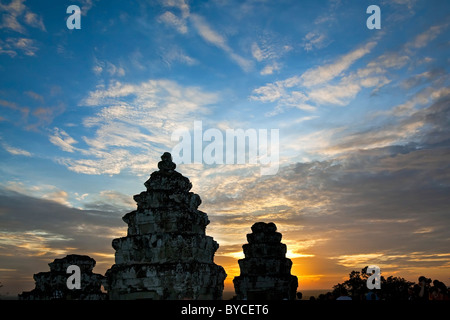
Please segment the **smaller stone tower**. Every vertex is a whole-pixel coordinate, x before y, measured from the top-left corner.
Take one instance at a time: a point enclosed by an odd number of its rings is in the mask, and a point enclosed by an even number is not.
[[[276,231],[276,225],[272,223],[257,222],[251,228],[253,233],[247,234],[248,244],[244,244],[243,247],[245,258],[238,261],[240,268],[240,276],[235,277],[233,281],[238,300],[246,299],[251,300],[259,299],[262,300],[294,300],[296,296],[296,290],[298,286],[298,279],[290,273],[292,265],[292,261],[285,257],[287,249],[286,245],[281,242],[282,234]]]
[[[41,272],[34,274],[35,286],[33,290],[19,294],[19,300],[102,300],[107,299],[107,295],[101,291],[102,282],[104,278],[102,275],[91,272],[95,266],[96,262],[93,258],[85,255],[80,255],[72,254],[60,259],[56,259],[51,263],[49,263],[50,271],[46,272]],[[67,279],[72,275],[66,271],[70,265],[77,265],[80,269],[80,289],[69,289],[67,286]]]

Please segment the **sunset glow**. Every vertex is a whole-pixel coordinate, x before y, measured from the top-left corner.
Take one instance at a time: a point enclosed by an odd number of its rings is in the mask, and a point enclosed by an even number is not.
[[[383,276],[395,275],[416,282],[421,275],[450,284],[450,110],[449,61],[450,3],[446,1],[380,1],[381,29],[366,28],[368,1],[325,0],[317,1],[205,1],[181,0],[135,1],[71,0],[81,8],[81,29],[67,29],[66,1],[1,0],[0,4],[0,279],[0,295],[15,296],[34,287],[33,274],[48,270],[48,263],[69,254],[89,255],[97,261],[94,272],[102,274],[115,263],[111,240],[128,234],[122,216],[137,208],[132,196],[140,193],[164,152],[171,152],[182,140],[173,138],[174,132],[192,133],[192,146],[177,158],[190,154],[190,163],[176,163],[178,172],[190,179],[193,192],[201,196],[200,210],[208,214],[207,234],[220,244],[213,261],[226,270],[225,291],[234,292],[232,279],[240,274],[238,259],[244,258],[242,247],[254,222],[274,222],[293,263],[292,274],[299,278],[298,290],[329,289],[348,278],[349,273],[369,265],[379,265]],[[246,137],[245,163],[238,163],[238,155],[228,155],[231,162],[209,163],[220,153],[227,160],[227,131],[256,133],[255,145]],[[270,155],[280,159],[261,156],[262,147],[272,143]],[[195,124],[202,123],[202,136],[195,138]],[[276,171],[265,175],[260,169],[276,165]],[[203,134],[208,131],[224,139],[220,142]],[[250,155],[258,149],[258,156],[253,164]],[[265,143],[263,133],[272,136]]]

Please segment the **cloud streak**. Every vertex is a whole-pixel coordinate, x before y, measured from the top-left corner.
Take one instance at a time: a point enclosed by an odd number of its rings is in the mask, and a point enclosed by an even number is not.
[[[0,23],[0,29],[7,29],[23,34],[27,34],[27,30],[25,25],[27,25],[40,30],[46,32],[46,29],[42,17],[33,12],[24,4],[25,0],[12,0],[8,5],[0,4],[0,13],[2,13],[2,20]]]
[[[81,136],[85,146],[73,147],[78,142],[62,129],[55,129],[55,133],[49,137],[50,141],[65,151],[82,155],[81,159],[74,157],[65,157],[58,160],[61,164],[66,165],[69,169],[79,173],[90,174],[118,174],[123,170],[127,169],[139,174],[146,174],[156,162],[162,152],[174,144],[170,139],[172,131],[183,126],[190,127],[198,115],[205,115],[209,113],[208,106],[218,101],[219,96],[215,93],[206,92],[196,87],[185,87],[168,80],[150,80],[137,84],[114,82],[108,87],[91,91],[81,104],[85,106],[101,108],[94,116],[87,117],[82,121],[85,127],[94,131],[92,136]]]
[[[189,30],[188,26],[188,22],[190,22],[197,33],[204,41],[217,47],[225,52],[229,57],[232,60],[236,63],[245,71],[249,71],[253,66],[252,61],[249,60],[236,53],[229,45],[226,38],[213,29],[207,22],[203,16],[191,12],[188,4],[183,0],[176,1],[169,0],[163,1],[163,5],[167,7],[175,8],[181,11],[181,17],[179,17],[170,11],[166,11],[158,17],[158,21],[172,27],[181,34],[187,34]]]

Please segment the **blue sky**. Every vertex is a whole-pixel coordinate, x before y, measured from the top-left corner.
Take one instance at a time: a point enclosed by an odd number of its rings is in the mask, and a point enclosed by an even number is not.
[[[204,200],[201,209],[209,214],[211,222],[207,230],[221,245],[216,257],[230,275],[235,274],[240,248],[255,219],[274,221],[283,234],[303,287],[316,288],[331,286],[350,270],[376,263],[390,272],[414,278],[421,270],[432,270],[435,275],[448,277],[449,258],[448,246],[449,142],[449,4],[445,1],[398,0],[394,1],[198,1],[176,0],[146,1],[0,1],[0,144],[2,208],[0,231],[0,280],[13,288],[30,288],[32,275],[58,256],[76,251],[92,255],[104,271],[114,262],[110,239],[123,235],[126,227],[119,218],[136,207],[131,196],[142,191],[148,175],[155,170],[161,154],[175,147],[170,135],[182,126],[192,130],[195,121],[202,121],[204,129],[279,129],[280,169],[275,176],[260,176],[259,165],[212,165],[178,164],[178,170],[193,181],[194,190]],[[73,3],[81,6],[81,30],[66,29],[67,7]],[[381,8],[381,29],[368,30],[366,8],[373,3]],[[17,211],[15,200],[23,198],[23,210],[49,206],[56,211],[45,216]],[[59,214],[67,214],[66,224],[58,224]],[[429,264],[418,263],[423,256]]]

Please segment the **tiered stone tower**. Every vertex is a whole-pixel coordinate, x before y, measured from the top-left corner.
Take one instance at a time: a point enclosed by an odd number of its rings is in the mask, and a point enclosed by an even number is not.
[[[145,184],[147,190],[133,197],[137,204],[137,209],[125,215],[123,219],[128,225],[127,236],[113,240],[112,245],[115,250],[115,264],[106,273],[105,287],[111,299],[221,299],[226,275],[224,268],[213,263],[214,255],[219,246],[213,238],[205,235],[205,229],[209,222],[207,214],[197,209],[201,202],[200,197],[196,194],[188,191],[193,187],[188,178],[175,171],[176,166],[170,154],[165,152],[158,164],[159,171],[152,172],[149,180]]]
[[[34,274],[35,286],[33,290],[19,294],[19,300],[102,300],[107,298],[106,294],[102,293],[101,289],[102,281],[104,277],[100,274],[92,273],[94,266],[95,268],[96,261],[88,256],[72,254],[60,259],[56,259],[51,263],[49,263],[50,271]],[[71,274],[67,272],[67,268],[71,265],[77,265],[80,269],[80,289],[68,289],[67,285],[67,281]]]
[[[287,248],[285,244],[281,243],[282,234],[276,231],[276,225],[272,223],[257,222],[251,228],[253,233],[247,234],[248,244],[244,244],[243,247],[245,258],[238,261],[240,268],[240,276],[235,277],[233,281],[237,298],[241,300],[244,299],[253,300],[257,299],[264,300],[280,300],[284,299],[293,300],[296,298],[296,290],[298,286],[298,281],[297,277],[290,274],[292,265],[292,261],[285,257]]]

